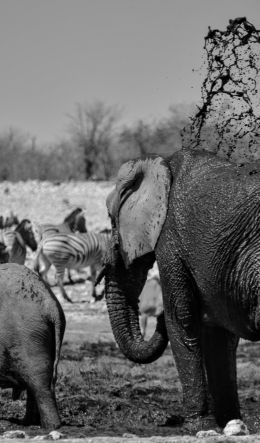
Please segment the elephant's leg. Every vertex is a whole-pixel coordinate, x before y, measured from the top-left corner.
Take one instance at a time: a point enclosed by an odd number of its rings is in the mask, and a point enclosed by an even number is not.
[[[41,423],[39,410],[34,396],[32,392],[28,389],[27,390],[26,413],[25,416],[23,420],[24,425],[28,426],[29,425],[40,425]]]
[[[187,421],[193,422],[195,427],[199,427],[201,417],[207,414],[207,393],[201,346],[199,311],[198,300],[195,287],[181,261],[171,251],[167,251],[162,248],[156,256],[158,262],[161,279],[163,293],[164,309],[167,331],[175,359],[179,375],[183,390],[183,402],[184,416]]]
[[[231,419],[241,418],[237,389],[236,356],[236,351],[239,339],[233,334],[221,328],[218,328],[205,326],[203,332],[203,344],[209,389],[211,395],[213,400],[213,404],[217,421],[220,426],[224,426]]]
[[[57,273],[56,275],[57,279],[57,283],[60,289],[62,295],[64,299],[65,300],[71,303],[73,303],[69,296],[68,296],[63,284],[64,274],[65,269],[60,270],[57,266]]]
[[[41,425],[43,428],[54,429],[60,427],[61,423],[57,408],[55,394],[53,390],[51,390],[50,386],[43,385],[38,383],[32,383],[31,388],[33,392],[39,412]]]
[[[26,414],[25,418],[31,422],[29,413],[32,412],[34,420],[37,420],[38,413],[40,417],[40,423],[43,428],[54,429],[60,426],[61,423],[57,408],[54,387],[52,381],[53,363],[48,360],[50,360],[48,355],[43,355],[42,358],[44,363],[40,364],[39,360],[32,358],[30,363],[25,370],[26,373],[28,398]]]
[[[19,373],[22,380],[27,389],[27,399],[25,420],[28,424],[39,423],[39,415],[40,421],[42,427],[52,429],[59,427],[61,423],[56,404],[53,375],[54,368],[53,353],[55,353],[52,333],[47,334],[39,328],[39,331],[33,330],[31,334],[26,331],[22,338],[22,345],[17,349],[13,349],[12,354],[12,360],[13,370]]]

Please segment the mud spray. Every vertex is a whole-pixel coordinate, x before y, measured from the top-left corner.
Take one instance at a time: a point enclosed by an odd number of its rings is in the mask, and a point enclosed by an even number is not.
[[[206,69],[207,73],[201,87],[202,104],[198,109],[190,124],[185,127],[182,132],[182,146],[194,149],[203,149],[215,153],[221,157],[239,163],[249,162],[260,158],[260,78],[259,74],[260,68],[260,32],[243,16],[230,21],[225,31],[209,28],[205,41],[204,47],[206,56]]]

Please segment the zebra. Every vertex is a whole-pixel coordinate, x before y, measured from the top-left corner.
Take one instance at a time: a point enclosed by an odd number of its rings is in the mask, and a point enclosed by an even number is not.
[[[60,233],[68,234],[76,232],[85,233],[87,232],[86,224],[86,220],[82,208],[77,208],[72,211],[69,215],[65,217],[62,223],[58,224],[53,224],[49,223],[43,224],[39,224],[33,223],[33,229],[35,237],[39,244],[41,240],[53,235]],[[70,271],[68,269],[68,277],[70,284],[74,283],[72,279]],[[39,260],[41,260],[43,256],[39,255]]]
[[[75,232],[87,233],[86,222],[85,217],[81,208],[77,208],[72,211],[69,215],[65,217],[62,223],[58,224],[47,223],[45,224],[40,224],[34,223],[33,225],[34,235],[38,243],[43,239],[55,234],[59,233],[63,233],[67,234]]]
[[[0,232],[0,242],[4,244],[6,248],[6,252],[8,253],[8,259],[7,261],[20,264],[24,264],[26,257],[26,246],[28,246],[33,250],[31,251],[36,251],[37,247],[37,243],[35,239],[32,227],[32,223],[27,219],[23,219],[18,225],[15,229],[9,228],[3,228]]]
[[[111,235],[110,232],[101,232],[97,233],[93,232],[69,234],[56,234],[42,239],[37,254],[34,265],[34,270],[38,272],[46,282],[47,280],[47,273],[51,265],[54,265],[56,269],[57,282],[63,297],[67,302],[72,302],[65,290],[63,284],[63,280],[65,268],[78,270],[89,266],[91,270],[92,296],[96,301],[100,298],[97,296],[94,284],[97,272],[102,263],[104,255],[107,249],[107,245]]]

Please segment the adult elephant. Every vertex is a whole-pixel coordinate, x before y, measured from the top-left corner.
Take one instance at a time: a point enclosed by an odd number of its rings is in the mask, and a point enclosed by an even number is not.
[[[259,265],[260,243],[260,172],[260,164],[237,166],[210,154],[199,152],[181,151],[166,159],[158,156],[129,161],[120,168],[115,188],[106,199],[112,226],[112,243],[105,269],[107,306],[114,335],[121,350],[130,360],[140,363],[148,363],[154,361],[163,353],[169,337],[183,389],[184,418],[194,430],[202,424],[209,413],[208,398],[212,398],[214,415],[218,424],[223,427],[230,419],[241,418],[237,390],[236,363],[236,350],[239,337],[255,341],[260,339],[260,270]],[[138,317],[138,298],[145,282],[148,270],[157,259],[163,292],[164,316],[158,317],[157,328],[149,341],[144,340],[140,331]]]

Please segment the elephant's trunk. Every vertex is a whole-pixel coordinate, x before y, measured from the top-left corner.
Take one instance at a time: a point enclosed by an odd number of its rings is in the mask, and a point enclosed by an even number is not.
[[[148,255],[136,260],[126,271],[122,258],[118,252],[106,274],[106,300],[112,329],[116,340],[121,350],[128,359],[140,364],[151,363],[160,357],[164,351],[168,342],[168,338],[163,314],[158,318],[156,330],[149,341],[145,341],[141,333],[139,322],[138,299],[145,283],[148,270],[151,266],[151,257],[154,262],[154,256]]]

